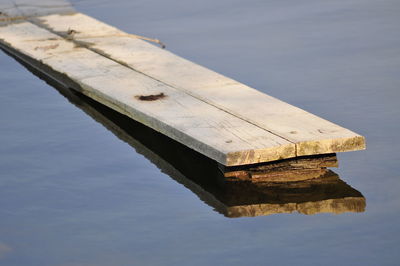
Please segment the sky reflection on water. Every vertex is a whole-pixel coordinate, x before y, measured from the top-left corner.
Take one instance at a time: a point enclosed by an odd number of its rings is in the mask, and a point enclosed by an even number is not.
[[[282,214],[249,218],[229,219],[214,211],[195,194],[164,174],[148,160],[69,102],[54,89],[30,73],[4,53],[0,54],[0,218],[0,265],[242,265],[247,264],[264,265],[268,263],[282,265],[397,265],[399,258],[399,160],[397,134],[399,130],[400,42],[398,31],[400,6],[397,1],[291,1],[287,2],[277,1],[217,1],[186,2],[170,1],[90,1],[76,1],[77,9],[127,31],[161,39],[171,51],[364,135],[367,140],[367,151],[339,154],[340,169],[335,170],[342,180],[362,193],[367,200],[366,212],[360,213],[304,215]]]

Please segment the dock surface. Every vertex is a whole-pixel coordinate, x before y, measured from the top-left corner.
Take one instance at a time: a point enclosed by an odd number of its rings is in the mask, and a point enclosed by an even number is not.
[[[3,1],[0,4],[0,47],[23,60],[28,57],[46,68],[72,79],[78,86],[73,87],[89,97],[153,129],[226,166],[236,166],[273,161],[301,156],[333,153],[365,149],[365,141],[363,137],[351,131],[298,108],[182,58],[174,54],[83,14],[76,12],[71,8],[61,14],[50,14],[59,11],[56,7],[30,6],[28,11]]]

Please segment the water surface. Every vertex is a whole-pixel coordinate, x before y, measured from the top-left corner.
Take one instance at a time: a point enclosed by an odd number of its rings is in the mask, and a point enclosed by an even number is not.
[[[357,213],[304,215],[295,213],[232,219],[226,217],[201,200],[198,195],[158,168],[156,164],[72,103],[57,90],[35,76],[6,54],[0,53],[0,265],[313,265],[397,265],[400,258],[398,251],[400,240],[399,152],[398,133],[400,126],[400,38],[398,34],[400,3],[396,1],[243,1],[105,1],[73,1],[78,10],[129,32],[161,39],[171,51],[288,102],[364,135],[367,140],[367,151],[339,154],[340,167],[334,170],[344,182],[362,193],[367,203],[365,212]]]

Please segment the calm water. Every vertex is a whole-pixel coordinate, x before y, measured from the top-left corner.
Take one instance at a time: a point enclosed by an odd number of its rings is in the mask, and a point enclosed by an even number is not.
[[[0,265],[55,265],[59,266],[108,265],[398,265],[400,258],[400,179],[399,175],[400,85],[400,1],[245,1],[145,1],[74,1],[76,9],[127,31],[161,39],[169,50],[366,136],[368,147],[366,151],[339,154],[340,168],[334,170],[342,180],[363,194],[367,203],[366,212],[358,213],[304,215],[295,213],[233,219],[226,217],[201,200],[199,196],[170,176],[168,169],[132,140],[117,137],[98,116],[93,118],[87,108],[72,96],[64,97],[60,92],[35,76],[6,54],[0,54]]]

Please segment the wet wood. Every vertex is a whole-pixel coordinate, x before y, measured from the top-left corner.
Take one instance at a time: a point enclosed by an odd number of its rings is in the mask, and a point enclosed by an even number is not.
[[[259,164],[251,166],[233,167],[227,167],[221,166],[220,169],[228,181],[240,181],[263,182],[273,182],[296,181],[301,181],[320,177],[327,173],[327,167],[338,167],[338,163],[336,154],[325,154],[327,155],[311,156],[304,156],[293,159],[289,159],[266,163]]]

